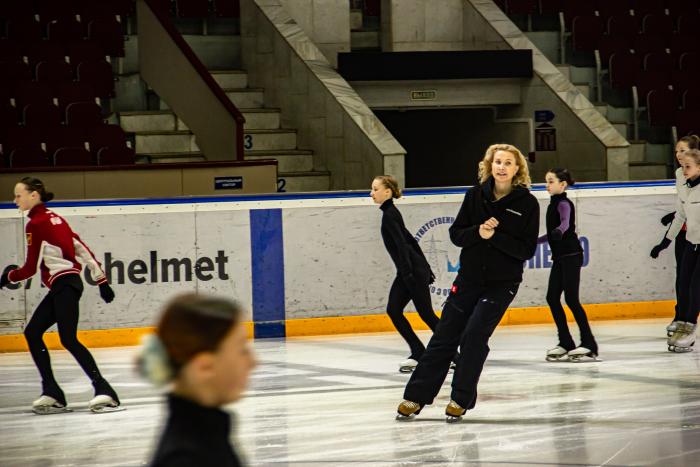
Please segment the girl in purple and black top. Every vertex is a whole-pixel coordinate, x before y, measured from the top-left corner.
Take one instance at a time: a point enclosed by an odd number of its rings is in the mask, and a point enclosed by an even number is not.
[[[556,347],[547,351],[546,360],[551,361],[568,360],[577,361],[596,359],[598,354],[598,348],[589,325],[587,317],[579,299],[580,273],[583,262],[583,251],[576,233],[574,204],[568,199],[565,189],[575,183],[567,169],[552,169],[546,175],[546,187],[552,198],[546,213],[546,222],[547,234],[539,239],[540,242],[548,241],[552,252],[553,264],[550,274],[547,293],[547,301],[557,327],[559,342]],[[581,340],[581,345],[577,348],[568,328],[565,313],[560,301],[562,292],[564,293],[565,301],[571,310],[579,328]]]

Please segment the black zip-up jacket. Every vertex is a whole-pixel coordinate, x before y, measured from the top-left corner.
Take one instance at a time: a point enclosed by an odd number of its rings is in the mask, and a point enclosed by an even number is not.
[[[215,408],[204,407],[192,401],[170,394],[168,397],[169,415],[166,426],[156,451],[151,467],[238,467],[242,465],[231,445],[229,439],[231,426],[230,415],[222,410]]]
[[[526,187],[515,186],[510,194],[496,201],[494,195],[494,182],[492,177],[481,185],[470,188],[467,192],[459,212],[449,231],[452,242],[462,248],[458,278],[466,282],[483,285],[498,283],[521,283],[524,262],[532,257],[536,251],[539,226],[539,203]],[[492,238],[485,240],[479,234],[479,226],[493,216],[499,223]]]
[[[553,258],[556,259],[562,257],[575,255],[584,253],[576,233],[575,214],[575,209],[573,204],[568,198],[566,192],[552,196],[546,212],[546,220],[547,236]],[[559,203],[568,203],[570,212],[569,219],[569,226],[560,239],[553,238],[552,231],[561,225],[561,219],[558,209]]]
[[[386,248],[396,267],[398,275],[403,279],[408,280],[412,280],[414,271],[418,269],[422,271],[428,271],[432,274],[429,264],[417,241],[410,233],[405,226],[402,216],[398,209],[394,206],[393,199],[388,199],[379,207],[383,212],[381,227],[382,238]]]

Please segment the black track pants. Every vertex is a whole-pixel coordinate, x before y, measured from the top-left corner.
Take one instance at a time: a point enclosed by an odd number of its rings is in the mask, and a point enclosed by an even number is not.
[[[70,273],[55,280],[50,291],[38,306],[25,329],[24,334],[34,361],[40,373],[45,388],[58,387],[52,371],[50,357],[42,336],[53,324],[57,324],[61,344],[70,352],[90,379],[94,381],[101,379],[101,375],[94,359],[88,349],[77,340],[77,328],[79,317],[79,302],[83,289],[83,285],[79,275]]]

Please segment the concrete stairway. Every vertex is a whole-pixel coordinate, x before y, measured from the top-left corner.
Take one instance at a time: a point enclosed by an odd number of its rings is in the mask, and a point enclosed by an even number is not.
[[[278,160],[278,186],[284,191],[292,192],[329,190],[330,185],[330,177],[328,172],[313,172],[313,151],[297,149],[297,130],[280,128],[280,110],[264,107],[264,94],[263,89],[248,87],[247,73],[239,70],[230,71],[211,71],[212,75],[232,102],[240,109],[246,120],[244,131],[245,160],[274,159]],[[182,120],[178,117],[161,100],[161,110],[120,112],[118,115],[120,124],[125,131],[134,134],[137,163],[148,163],[197,162],[206,160],[196,144],[195,137]]]
[[[633,135],[633,109],[629,107],[614,107],[604,102],[595,102],[595,67],[576,67],[568,65],[557,65],[560,71],[594,104],[596,108],[631,145],[629,155],[629,168],[630,180],[648,180],[665,179],[670,177],[672,149],[670,144],[653,144],[643,140],[636,141],[632,139]]]

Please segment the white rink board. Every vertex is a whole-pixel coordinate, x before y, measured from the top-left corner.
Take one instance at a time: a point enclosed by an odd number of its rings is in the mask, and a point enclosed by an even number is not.
[[[250,209],[282,209],[286,319],[383,313],[395,270],[383,245],[379,231],[381,212],[366,196],[317,194],[309,197],[298,195],[224,199],[153,204],[86,203],[68,207],[51,207],[65,218],[110,271],[117,299],[107,306],[100,299],[96,288],[87,286],[81,302],[81,329],[98,329],[151,326],[164,301],[176,293],[198,290],[236,298],[252,310],[252,287]],[[674,187],[669,182],[660,186],[571,189],[570,196],[576,203],[578,232],[588,243],[588,263],[582,271],[581,299],[585,303],[672,300],[675,268],[672,246],[656,260],[649,258],[649,250],[660,241],[666,229],[658,220],[675,207]],[[439,310],[456,272],[460,250],[448,240],[449,221],[456,216],[463,194],[448,190],[410,194],[396,203],[411,233],[420,234],[420,243],[437,276],[433,298],[434,307]],[[46,291],[38,286],[38,274],[29,288],[0,292],[0,333],[17,333]],[[541,245],[526,269],[524,280],[513,307],[546,306],[545,294],[549,270],[545,247]],[[23,219],[5,204],[0,210],[0,267],[19,263],[23,257]],[[540,235],[544,234],[544,214],[550,197],[542,190],[534,192],[541,204]],[[180,278],[176,278],[171,265],[165,278],[161,260],[180,260]],[[153,276],[152,251],[157,256],[158,273]],[[197,260],[204,269],[196,272]]]

